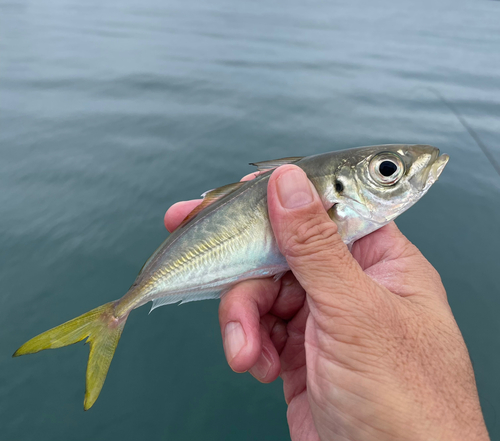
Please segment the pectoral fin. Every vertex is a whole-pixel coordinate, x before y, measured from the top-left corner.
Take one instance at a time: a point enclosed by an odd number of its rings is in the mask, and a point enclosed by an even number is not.
[[[286,157],[288,158],[283,158],[279,159],[264,161],[253,163],[249,164],[258,167],[258,171],[263,171],[273,169],[286,164],[292,164],[304,158],[305,157]]]
[[[179,226],[183,226],[186,224],[205,208],[212,204],[223,197],[228,195],[232,193],[246,183],[244,182],[239,182],[237,183],[229,184],[206,192],[202,194],[203,201],[189,213]]]

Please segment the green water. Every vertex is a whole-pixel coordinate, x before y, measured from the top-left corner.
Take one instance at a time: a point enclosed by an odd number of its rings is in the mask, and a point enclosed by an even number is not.
[[[278,157],[310,154],[363,145],[404,142],[434,144],[452,157],[442,177],[426,197],[399,219],[399,226],[440,271],[472,357],[487,424],[494,440],[500,440],[500,319],[499,251],[500,245],[500,178],[449,109],[427,88],[435,88],[455,104],[500,162],[500,1],[275,1],[185,0],[0,1],[0,397],[0,439],[14,441],[121,440],[287,440],[288,434],[281,382],[263,386],[248,375],[234,374],[225,363],[219,333],[216,300],[161,308],[149,315],[147,306],[131,314],[101,396],[91,411],[83,413],[84,377],[88,348],[79,345],[13,360],[10,354],[22,343],[42,331],[124,294],[146,259],[167,235],[162,222],[164,211],[177,200],[196,197],[204,191],[234,181],[252,170],[246,163]]]

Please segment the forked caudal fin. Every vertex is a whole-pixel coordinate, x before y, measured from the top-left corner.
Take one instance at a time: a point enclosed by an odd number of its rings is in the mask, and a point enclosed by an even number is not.
[[[115,302],[111,302],[94,309],[76,318],[49,330],[33,338],[20,347],[13,355],[14,357],[38,352],[42,350],[62,347],[76,343],[86,338],[91,347],[87,366],[86,379],[86,388],[84,404],[84,409],[88,410],[96,401],[102,388],[112,359],[126,321],[127,316],[118,319],[113,315]]]

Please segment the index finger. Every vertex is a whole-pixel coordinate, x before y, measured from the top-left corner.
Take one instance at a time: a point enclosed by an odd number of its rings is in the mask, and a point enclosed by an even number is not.
[[[164,223],[167,230],[171,233],[179,227],[179,226],[189,213],[201,203],[203,199],[197,199],[193,200],[185,201],[178,202],[171,206],[167,211],[164,217]]]

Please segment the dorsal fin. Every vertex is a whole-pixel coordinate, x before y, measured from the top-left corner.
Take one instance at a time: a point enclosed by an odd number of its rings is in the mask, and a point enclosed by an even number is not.
[[[200,205],[194,208],[184,219],[179,226],[183,226],[186,224],[200,212],[205,208],[225,196],[235,191],[246,183],[244,182],[239,182],[237,183],[229,184],[206,192],[202,194],[203,200]]]
[[[258,171],[261,171],[273,169],[278,167],[282,165],[295,163],[296,162],[304,158],[305,157],[286,157],[288,158],[283,158],[279,159],[264,161],[249,164],[258,167]]]

